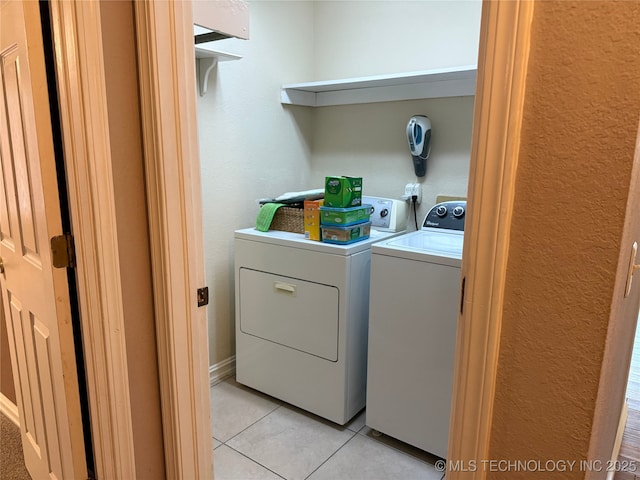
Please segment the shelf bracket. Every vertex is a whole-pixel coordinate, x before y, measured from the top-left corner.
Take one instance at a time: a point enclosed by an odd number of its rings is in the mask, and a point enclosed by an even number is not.
[[[200,96],[204,96],[207,91],[209,76],[214,67],[216,67],[218,60],[216,57],[210,57],[206,58],[198,58],[198,72],[200,92]]]

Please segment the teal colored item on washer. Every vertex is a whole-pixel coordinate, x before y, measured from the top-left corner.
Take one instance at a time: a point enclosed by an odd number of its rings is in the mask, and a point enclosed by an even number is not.
[[[320,223],[324,225],[347,226],[362,223],[369,221],[372,208],[371,204],[364,204],[359,206],[348,208],[339,208],[320,206]]]
[[[256,229],[260,231],[265,232],[269,230],[272,221],[277,209],[285,205],[281,203],[266,203],[261,207],[256,220]]]

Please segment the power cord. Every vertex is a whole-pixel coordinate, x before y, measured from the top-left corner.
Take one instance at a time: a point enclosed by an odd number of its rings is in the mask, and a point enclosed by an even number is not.
[[[411,197],[413,208],[414,215],[414,219],[416,230],[418,230],[417,213],[417,200],[418,196],[416,195],[412,195]]]

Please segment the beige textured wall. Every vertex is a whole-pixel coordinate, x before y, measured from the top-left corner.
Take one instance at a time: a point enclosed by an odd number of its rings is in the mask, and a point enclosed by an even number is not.
[[[114,169],[113,173],[115,194],[120,265],[123,289],[122,293],[125,322],[127,365],[129,374],[135,456],[137,479],[164,479],[164,457],[159,388],[149,244],[141,136],[133,9],[132,1],[110,1],[100,3],[103,29],[105,72],[107,88],[110,138]]]
[[[579,460],[587,457],[607,333],[640,110],[640,2],[591,2],[543,1],[535,4],[532,40],[511,235],[495,407],[490,446],[490,459],[525,460]],[[585,473],[578,468],[570,472],[530,472],[523,471],[491,472],[488,478],[583,478]],[[622,402],[624,388],[619,388],[611,398]]]

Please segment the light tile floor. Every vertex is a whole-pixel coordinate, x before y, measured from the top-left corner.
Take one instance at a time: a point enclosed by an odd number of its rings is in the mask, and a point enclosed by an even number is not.
[[[445,474],[436,470],[434,464],[437,459],[427,453],[384,435],[376,437],[365,424],[365,411],[359,414],[345,426],[340,426],[278,400],[241,385],[231,377],[211,387],[212,432],[214,441],[214,471],[216,480],[305,480],[441,480]]]

